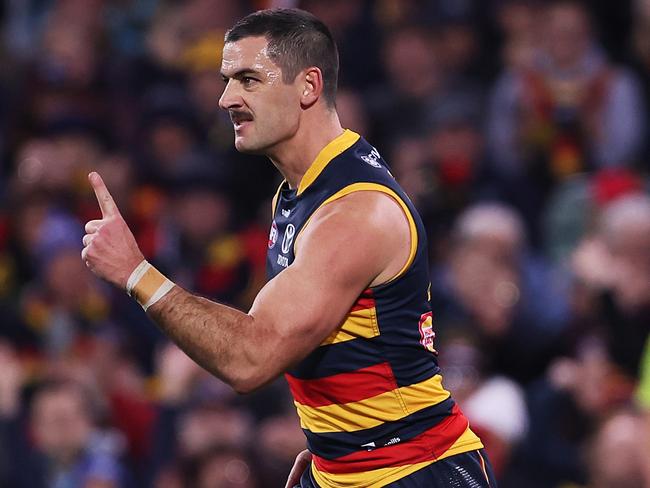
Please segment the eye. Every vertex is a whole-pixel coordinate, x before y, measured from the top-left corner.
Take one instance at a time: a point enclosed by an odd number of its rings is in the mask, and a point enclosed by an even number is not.
[[[241,82],[245,87],[249,87],[256,83],[258,80],[252,77],[248,76],[245,76],[241,78]]]

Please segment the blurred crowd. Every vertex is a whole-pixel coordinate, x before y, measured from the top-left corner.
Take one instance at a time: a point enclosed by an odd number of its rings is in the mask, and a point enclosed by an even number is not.
[[[80,258],[83,223],[100,215],[86,176],[91,169],[101,173],[146,256],[173,281],[204,296],[247,310],[264,281],[271,198],[281,178],[268,161],[235,152],[230,118],[216,106],[223,86],[219,72],[224,33],[238,18],[260,7],[298,5],[327,22],[339,44],[341,71],[337,104],[343,125],[363,134],[381,152],[421,213],[428,231],[437,347],[447,385],[485,443],[503,488],[648,488],[650,482],[650,0],[595,2],[524,0],[247,0],[14,0],[0,5],[0,462],[0,486],[11,488],[259,488],[283,486],[295,456],[306,444],[282,379],[251,395],[241,396],[203,371],[161,335],[135,302],[90,275]]]

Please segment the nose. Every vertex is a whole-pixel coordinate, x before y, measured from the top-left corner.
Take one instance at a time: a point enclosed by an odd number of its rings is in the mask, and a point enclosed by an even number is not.
[[[221,96],[218,103],[220,108],[226,110],[237,108],[242,106],[242,99],[236,91],[235,84],[231,78],[227,83]]]

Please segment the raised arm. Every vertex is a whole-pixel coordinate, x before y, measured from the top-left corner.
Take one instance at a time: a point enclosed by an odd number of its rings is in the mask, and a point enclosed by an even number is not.
[[[248,392],[270,381],[312,351],[338,326],[362,291],[368,286],[386,281],[396,274],[408,259],[409,243],[409,227],[401,208],[389,196],[376,192],[357,192],[331,203],[317,211],[296,244],[296,260],[266,285],[257,296],[248,314],[194,295],[175,285],[163,298],[148,309],[148,313],[163,331],[200,365],[228,383],[239,392]],[[132,235],[99,176],[93,172],[90,177],[103,213],[103,219],[87,223],[82,255],[89,268],[99,276],[121,288],[125,288],[128,277],[143,259]]]

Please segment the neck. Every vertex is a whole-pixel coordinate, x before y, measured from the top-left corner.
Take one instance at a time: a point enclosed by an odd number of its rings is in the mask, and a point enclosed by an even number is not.
[[[336,111],[328,109],[324,115],[323,112],[311,114],[307,110],[297,132],[293,136],[274,148],[267,155],[278,169],[289,184],[290,188],[297,188],[305,173],[322,149],[330,142],[343,133],[343,129],[341,125]]]

